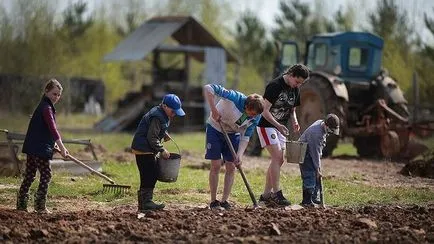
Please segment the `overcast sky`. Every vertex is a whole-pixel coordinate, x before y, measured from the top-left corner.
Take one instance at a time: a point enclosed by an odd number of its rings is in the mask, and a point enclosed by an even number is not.
[[[331,15],[336,12],[339,8],[346,9],[348,4],[355,6],[358,11],[355,16],[358,22],[356,28],[360,29],[366,25],[366,18],[367,14],[373,12],[378,1],[379,0],[360,0],[356,1],[352,0],[299,0],[302,2],[306,2],[312,4],[312,9],[319,9],[318,14],[325,16]],[[434,16],[434,0],[394,0],[397,4],[408,12],[410,19],[414,23],[414,28],[417,32],[422,34],[424,41],[431,42],[434,38],[424,26],[423,19],[424,13],[426,13],[430,16]],[[275,15],[279,13],[279,0],[214,0],[217,1],[224,1],[233,3],[233,10],[242,12],[243,11],[249,9],[258,15],[265,25],[269,27],[273,27]],[[64,9],[68,3],[72,3],[80,1],[80,0],[38,0],[41,1],[51,1],[57,3],[60,9]],[[87,2],[90,9],[94,9],[98,5],[105,1],[102,0],[81,0]],[[13,0],[0,0],[0,2],[8,8]],[[161,2],[161,0],[145,0],[148,2]],[[126,0],[119,0],[118,4]],[[175,0],[167,0],[170,1],[177,1]]]

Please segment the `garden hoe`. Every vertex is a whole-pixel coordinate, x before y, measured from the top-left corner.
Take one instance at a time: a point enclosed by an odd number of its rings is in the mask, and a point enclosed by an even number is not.
[[[240,165],[237,165],[236,167],[239,171],[241,175],[245,185],[248,191],[250,197],[253,203],[253,208],[255,209],[259,207],[257,203],[256,199],[253,193],[245,175]],[[236,153],[234,148],[227,133],[226,132],[221,123],[219,119],[219,124],[221,128],[225,138],[226,142],[227,143],[229,147],[231,152],[234,159],[236,158]]]
[[[120,193],[124,193],[128,192],[131,187],[132,186],[126,185],[121,185],[115,184],[115,181],[111,179],[107,176],[95,170],[81,161],[71,155],[69,155],[66,157],[81,166],[87,169],[93,174],[95,174],[111,183],[109,184],[103,184],[103,192],[107,191],[110,192]],[[60,149],[56,146],[55,149],[56,152],[60,153]]]

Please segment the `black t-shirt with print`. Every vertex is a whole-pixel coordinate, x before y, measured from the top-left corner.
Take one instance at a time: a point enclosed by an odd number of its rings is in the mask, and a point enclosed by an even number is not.
[[[263,97],[269,101],[272,105],[270,109],[270,112],[275,119],[280,123],[286,125],[292,113],[292,108],[300,105],[300,99],[299,88],[293,88],[286,84],[282,76],[280,76],[270,82],[266,87],[265,92]],[[275,127],[262,116],[258,125],[260,127]]]

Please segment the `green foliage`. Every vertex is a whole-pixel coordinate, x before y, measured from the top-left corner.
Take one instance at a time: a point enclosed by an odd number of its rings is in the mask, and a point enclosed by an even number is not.
[[[64,12],[64,22],[63,26],[68,32],[68,38],[72,38],[73,39],[81,37],[86,31],[93,23],[93,20],[90,16],[88,19],[84,19],[84,14],[86,13],[87,5],[87,4],[81,1],[77,3],[76,3],[71,6],[71,4]]]
[[[136,28],[147,18],[159,15],[192,15],[225,46],[231,46],[231,51],[241,58],[243,67],[237,71],[235,67],[228,66],[228,83],[248,93],[262,91],[265,80],[270,80],[273,63],[276,53],[273,42],[292,39],[298,43],[303,55],[306,41],[313,35],[321,32],[354,30],[359,7],[358,3],[348,4],[334,13],[326,13],[326,2],[318,0],[311,4],[298,0],[280,1],[279,12],[275,17],[275,28],[271,30],[266,28],[253,11],[246,11],[238,17],[231,1],[191,0],[155,2],[132,0],[119,2],[108,0],[98,5],[90,12],[86,0],[72,2],[63,9],[57,1],[12,0],[7,12],[0,4],[0,56],[8,58],[0,59],[0,73],[42,76],[84,76],[103,79],[106,85],[109,111],[113,109],[112,105],[129,89],[139,89],[141,84],[149,82],[150,67],[149,62],[110,64],[102,62],[104,55],[111,51],[119,41]],[[432,103],[433,95],[432,76],[430,72],[434,55],[433,44],[417,42],[421,38],[410,23],[407,10],[403,10],[398,1],[392,0],[378,0],[376,10],[368,15],[368,29],[385,39],[384,65],[397,80],[406,94],[411,94],[410,83],[413,70],[417,71],[421,88],[421,102]],[[202,83],[201,74],[204,66],[192,64],[194,82]],[[432,34],[434,29],[433,21],[428,11],[424,15],[425,26]],[[230,28],[234,23],[236,28]]]
[[[336,27],[337,31],[353,31],[354,27],[355,19],[355,15],[356,9],[351,7],[350,7],[345,11],[341,8],[337,11],[334,17],[334,19],[336,23]]]
[[[305,49],[305,44],[313,34],[330,31],[334,31],[333,23],[324,16],[314,13],[311,8],[309,3],[303,3],[299,0],[284,1],[282,0],[279,3],[281,13],[275,17],[277,28],[273,29],[272,32],[274,38],[279,41],[286,40],[295,40],[301,50],[301,57],[304,57]]]
[[[401,11],[395,1],[396,0],[378,0],[378,6],[377,11],[369,15],[369,21],[372,27],[372,31],[380,36],[387,41],[387,40],[391,39],[398,43],[402,48],[408,48],[410,44],[411,39],[414,33],[414,29],[410,26],[406,10]],[[409,50],[404,49],[400,51],[406,52]]]
[[[269,77],[272,70],[272,67],[276,52],[271,41],[267,37],[267,33],[265,27],[255,14],[247,10],[236,23],[236,30],[234,34],[235,40],[237,44],[236,48],[236,52],[243,65],[254,67],[257,73],[263,77]]]
[[[408,65],[410,57],[405,57],[399,50],[403,47],[396,42],[392,40],[386,40],[383,52],[383,66],[388,70],[390,75],[397,81],[400,87],[403,91],[407,91],[410,87],[412,83],[412,79],[413,71],[412,67]]]

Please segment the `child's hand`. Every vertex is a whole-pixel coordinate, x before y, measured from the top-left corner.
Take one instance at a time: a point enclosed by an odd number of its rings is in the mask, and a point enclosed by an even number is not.
[[[293,130],[298,132],[300,130],[300,126],[298,122],[296,121],[294,121],[292,125],[293,126]]]
[[[171,140],[171,139],[167,132],[166,131],[164,138],[163,137],[164,142],[166,142],[170,140]]]
[[[235,166],[238,166],[236,167],[241,166],[242,162],[241,159],[242,161],[241,157],[237,156],[234,160],[234,162],[233,162]]]
[[[282,124],[279,124],[278,128],[277,128],[281,134],[285,135],[283,136],[287,136],[289,135],[289,131],[287,127],[286,129],[286,126]]]
[[[168,159],[170,156],[170,152],[165,149],[163,149],[165,150],[160,153],[161,155],[164,159]]]
[[[318,168],[317,173],[317,178],[320,179],[318,178],[322,177],[322,173],[320,168]]]
[[[221,116],[217,109],[213,109],[211,110],[211,114],[212,118],[216,121],[219,121],[221,118]]]
[[[62,157],[67,158],[69,155],[69,151],[65,148],[64,147],[61,151],[61,153]]]

